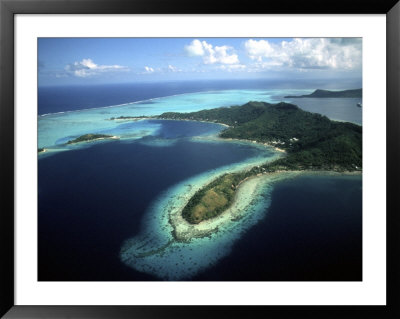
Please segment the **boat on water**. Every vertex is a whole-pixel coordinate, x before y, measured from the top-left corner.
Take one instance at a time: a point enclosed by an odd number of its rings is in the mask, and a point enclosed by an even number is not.
[[[362,103],[360,102],[358,103],[357,104],[358,107],[362,107]]]

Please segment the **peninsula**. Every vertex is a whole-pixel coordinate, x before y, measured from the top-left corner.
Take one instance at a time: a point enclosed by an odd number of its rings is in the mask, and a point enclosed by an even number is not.
[[[312,93],[307,95],[295,96],[286,96],[283,98],[362,98],[362,89],[345,90],[341,91],[331,91],[327,90],[317,89]]]
[[[116,137],[111,135],[101,134],[95,134],[89,133],[91,134],[86,134],[74,139],[67,142],[66,144],[73,144],[82,142],[86,142],[91,141],[103,139],[115,139]]]
[[[191,224],[197,224],[204,220],[210,219],[220,214],[232,205],[236,191],[242,182],[253,176],[284,171],[300,171],[304,170],[345,172],[362,170],[362,127],[351,123],[331,121],[326,117],[319,114],[304,111],[295,105],[287,103],[270,104],[263,102],[249,102],[241,106],[224,107],[196,112],[188,113],[180,113],[170,112],[162,114],[155,118],[174,120],[188,120],[216,122],[230,126],[218,135],[222,138],[247,140],[277,147],[286,151],[286,156],[265,164],[254,167],[246,171],[224,174],[199,190],[190,199],[182,211],[182,217]]]
[[[148,116],[121,116],[117,117],[112,117],[108,120],[129,120],[136,121],[144,119],[151,118]]]

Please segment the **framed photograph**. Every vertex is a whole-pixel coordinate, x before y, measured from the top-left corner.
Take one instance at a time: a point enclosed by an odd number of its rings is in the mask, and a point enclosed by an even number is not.
[[[168,317],[227,316],[316,317],[354,317],[389,318],[399,316],[397,257],[398,227],[396,195],[399,122],[399,4],[392,0],[383,3],[351,1],[345,8],[333,2],[315,3],[275,5],[248,9],[176,2],[68,1],[35,2],[1,1],[1,131],[2,231],[1,314],[7,318],[76,317],[83,318]]]

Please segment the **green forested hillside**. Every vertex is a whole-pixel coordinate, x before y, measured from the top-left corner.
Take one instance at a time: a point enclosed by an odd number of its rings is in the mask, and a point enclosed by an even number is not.
[[[81,142],[91,141],[93,140],[106,138],[110,138],[114,137],[112,135],[100,134],[95,134],[89,133],[91,134],[86,134],[74,139],[67,142],[67,144],[73,144]]]
[[[285,96],[285,98],[362,98],[362,89],[345,90],[341,91],[333,91],[317,89],[312,93],[308,95],[294,96]]]
[[[362,127],[354,124],[331,121],[327,117],[304,111],[292,104],[284,103],[272,104],[261,102],[249,102],[242,106],[236,106],[206,110],[190,113],[165,113],[158,117],[164,119],[197,120],[223,123],[231,126],[219,134],[223,138],[234,138],[250,140],[275,146],[287,151],[287,156],[260,166],[256,166],[247,171],[225,174],[196,192],[183,209],[182,215],[189,223],[196,224],[219,215],[232,204],[236,190],[242,181],[257,174],[272,172],[280,170],[324,170],[347,171],[361,170],[362,164]]]
[[[250,102],[242,106],[223,107],[207,110],[202,110],[197,112],[187,113],[166,112],[159,116],[159,118],[170,119],[184,119],[206,121],[217,122],[225,124],[232,126],[242,124],[258,118],[262,114],[266,111],[266,103],[260,102]]]
[[[284,169],[324,169],[347,170],[360,170],[362,166],[362,127],[354,124],[331,121],[327,117],[314,113],[304,111],[292,104],[285,103],[271,104],[263,102],[249,102],[242,106],[234,106],[189,113],[164,113],[158,118],[171,119],[180,119],[199,120],[223,123],[231,126],[219,134],[223,138],[234,138],[251,140],[276,146],[287,151],[288,155],[284,158],[267,165],[269,170]]]

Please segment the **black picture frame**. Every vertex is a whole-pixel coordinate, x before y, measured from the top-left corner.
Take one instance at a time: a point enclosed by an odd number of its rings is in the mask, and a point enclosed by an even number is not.
[[[0,155],[0,180],[2,185],[0,195],[0,243],[1,247],[0,268],[0,314],[6,318],[169,318],[202,318],[206,317],[225,318],[257,318],[261,317],[280,318],[400,318],[400,291],[398,252],[400,231],[398,214],[399,210],[397,184],[400,177],[398,167],[399,160],[400,112],[400,83],[399,79],[400,35],[400,3],[395,0],[328,0],[322,1],[310,0],[306,1],[256,2],[252,0],[240,3],[219,2],[206,0],[194,2],[175,0],[168,1],[156,0],[46,0],[0,0],[0,30],[1,34],[0,53],[0,135],[1,144]],[[304,14],[385,14],[387,19],[387,120],[387,138],[386,142],[387,150],[387,213],[387,306],[242,306],[238,307],[210,306],[14,306],[14,157],[14,14],[47,14],[149,14],[227,14],[232,13],[261,14]]]

